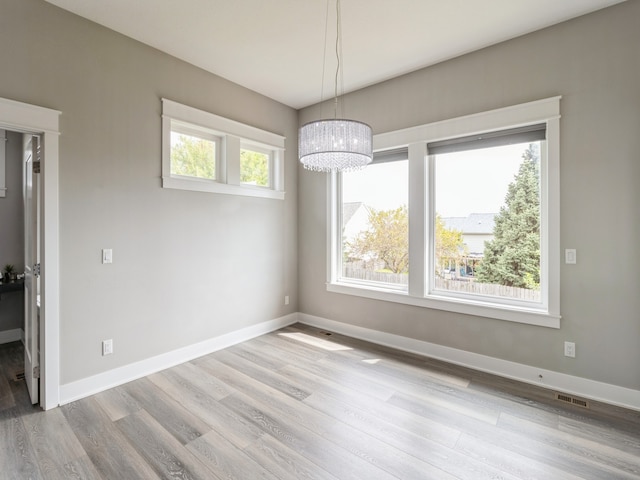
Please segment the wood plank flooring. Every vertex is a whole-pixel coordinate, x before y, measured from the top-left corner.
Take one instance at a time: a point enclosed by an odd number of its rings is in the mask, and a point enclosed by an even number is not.
[[[29,404],[25,381],[15,379],[22,368],[22,343],[0,345],[0,479],[156,479],[349,479],[506,479],[640,479],[640,413],[590,401],[589,410],[555,401],[553,392],[297,324],[45,413]]]

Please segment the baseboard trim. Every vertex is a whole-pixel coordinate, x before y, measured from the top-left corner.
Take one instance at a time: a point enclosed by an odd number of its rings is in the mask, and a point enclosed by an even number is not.
[[[297,322],[298,317],[295,313],[280,318],[268,321],[245,328],[144,360],[66,384],[60,385],[60,405],[66,404],[154,373],[234,345],[290,325]]]
[[[11,342],[23,340],[22,329],[18,328],[16,329],[7,330],[3,331],[0,331],[0,344],[10,343]]]
[[[566,393],[609,404],[640,411],[640,391],[530,366],[427,342],[334,321],[325,318],[299,313],[298,318],[300,323],[332,331],[359,339],[409,352],[434,358],[458,365],[512,379],[557,391]]]

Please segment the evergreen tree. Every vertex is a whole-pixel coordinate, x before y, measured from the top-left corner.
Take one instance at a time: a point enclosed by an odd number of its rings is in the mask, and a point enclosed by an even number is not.
[[[485,243],[484,257],[476,272],[477,282],[532,289],[538,289],[540,281],[540,169],[538,144],[530,144],[522,156],[523,160],[513,182],[509,185],[504,205],[495,219],[494,239]]]

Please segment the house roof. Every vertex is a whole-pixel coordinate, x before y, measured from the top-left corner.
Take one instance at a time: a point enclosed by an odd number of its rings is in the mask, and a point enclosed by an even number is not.
[[[343,203],[343,211],[342,216],[343,214],[342,222],[343,220],[343,225],[346,225],[360,208],[364,205],[362,202],[352,202],[348,203]]]
[[[465,234],[492,234],[494,229],[496,213],[472,213],[466,217],[443,217],[442,219],[447,229],[459,231]]]

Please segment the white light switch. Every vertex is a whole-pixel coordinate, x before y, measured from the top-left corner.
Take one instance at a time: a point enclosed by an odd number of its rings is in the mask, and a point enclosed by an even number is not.
[[[111,339],[107,339],[109,340],[104,340],[102,343],[102,355],[104,356],[109,355],[113,353],[113,340]]]
[[[112,249],[103,249],[102,252],[102,263],[105,264],[109,264],[113,263],[113,258]]]
[[[565,249],[565,263],[568,264],[576,264],[577,262],[577,256],[576,249]]]

